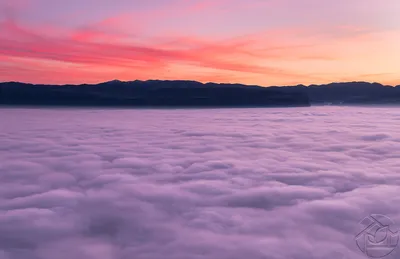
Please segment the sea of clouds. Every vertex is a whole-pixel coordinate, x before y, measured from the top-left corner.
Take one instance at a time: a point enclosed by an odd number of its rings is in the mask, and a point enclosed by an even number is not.
[[[356,246],[355,236],[360,230],[359,222],[371,214],[382,214],[391,218],[394,223],[393,229],[400,229],[400,180],[400,108],[313,107],[309,108],[267,109],[142,110],[58,109],[0,109],[0,259],[202,259],[352,259],[367,258]],[[398,258],[400,254],[398,247],[388,258]]]

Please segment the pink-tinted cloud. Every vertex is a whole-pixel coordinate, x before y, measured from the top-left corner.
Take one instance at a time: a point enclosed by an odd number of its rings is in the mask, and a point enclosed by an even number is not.
[[[280,259],[285,258],[308,259],[359,259],[368,258],[358,249],[354,236],[361,231],[359,221],[373,213],[386,215],[393,220],[392,231],[399,231],[400,209],[397,205],[400,201],[399,151],[398,108],[361,108],[325,107],[289,109],[228,109],[210,110],[133,110],[9,109],[2,109],[0,128],[0,199],[0,258],[37,259],[126,259],[180,259],[197,258],[222,259]],[[399,258],[398,248],[390,257]]]
[[[103,32],[89,31],[79,31],[68,38],[53,38],[42,35],[35,31],[24,28],[12,21],[7,21],[1,24],[1,29],[13,38],[2,38],[0,55],[22,58],[28,58],[38,60],[49,60],[84,65],[128,68],[138,70],[158,70],[166,68],[171,63],[175,62],[209,68],[247,73],[294,76],[295,74],[278,68],[265,66],[257,63],[257,51],[252,49],[252,41],[245,39],[236,39],[226,42],[213,42],[188,38],[174,39],[174,44],[168,43],[165,47],[162,43],[145,45],[113,43],[104,41],[112,35]],[[263,51],[259,57],[268,54]],[[248,62],[241,62],[244,57]],[[100,42],[94,39],[104,39]],[[269,55],[273,58],[273,52]],[[174,45],[180,46],[177,49]]]
[[[62,69],[65,76],[59,76],[59,83],[72,80],[68,73],[81,75],[76,80],[95,81],[96,75],[91,72],[76,72],[83,66],[91,68],[83,71],[103,71],[96,80],[103,80],[105,75],[113,79],[124,75],[124,79],[133,80],[146,74],[150,78],[180,78],[200,80],[207,78],[231,81],[236,79],[243,83],[276,84],[285,84],[296,81],[300,83],[318,83],[346,78],[361,79],[359,75],[379,74],[379,80],[385,82],[397,80],[392,76],[398,71],[400,56],[392,54],[400,40],[398,36],[399,28],[376,20],[387,8],[371,2],[373,8],[367,9],[356,4],[361,2],[357,0],[344,6],[345,2],[341,0],[336,3],[323,3],[313,0],[306,0],[302,5],[291,0],[279,1],[227,1],[223,0],[215,1],[170,1],[158,0],[151,3],[144,1],[120,1],[117,5],[108,0],[82,2],[75,0],[57,5],[48,0],[26,0],[13,3],[0,2],[0,51],[2,71],[8,71],[0,76],[0,80],[23,80],[17,73],[18,69],[26,71],[26,80],[33,82],[46,82],[46,75]],[[342,22],[329,14],[328,10],[341,12],[344,18]],[[24,66],[23,59],[37,64],[36,68]],[[394,9],[398,6],[391,0],[387,3]],[[376,59],[387,60],[384,65]],[[53,6],[51,10],[45,6]]]

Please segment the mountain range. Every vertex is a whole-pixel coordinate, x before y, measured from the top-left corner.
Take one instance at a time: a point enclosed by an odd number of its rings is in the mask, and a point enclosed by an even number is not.
[[[324,85],[315,85],[277,86],[263,87],[254,85],[203,83],[192,81],[175,80],[169,81],[155,80],[141,81],[137,80],[125,82],[114,80],[98,84],[66,85],[38,85],[15,82],[0,83],[0,105],[25,105],[78,106],[115,106],[138,107],[289,107],[306,106],[322,104],[338,104],[347,105],[360,104],[364,105],[373,104],[400,104],[400,86],[386,86],[378,83],[356,82],[333,83]]]

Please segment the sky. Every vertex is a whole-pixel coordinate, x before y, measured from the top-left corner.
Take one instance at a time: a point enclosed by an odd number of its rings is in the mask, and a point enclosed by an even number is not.
[[[0,0],[0,81],[18,81],[34,83],[70,84],[93,83],[117,79],[124,81],[154,79],[179,79],[206,82],[218,82],[268,85],[317,84],[338,81],[367,81],[393,85],[400,84],[400,26],[398,15],[400,11],[400,0],[338,0],[334,1],[306,0],[116,0]]]

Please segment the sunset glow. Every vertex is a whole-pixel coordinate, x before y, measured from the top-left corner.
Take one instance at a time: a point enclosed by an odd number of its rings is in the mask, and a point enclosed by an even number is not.
[[[34,83],[94,83],[116,79],[124,80],[149,79],[174,79],[267,85],[280,85],[326,83],[334,81],[372,81],[394,85],[400,84],[400,25],[398,16],[400,9],[400,0],[340,0],[332,1],[310,0],[104,0],[0,0],[0,81],[18,81]]]

